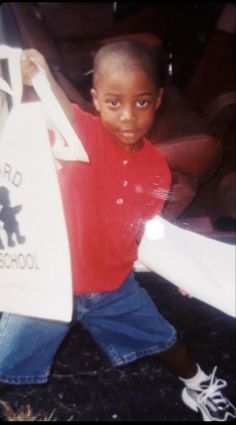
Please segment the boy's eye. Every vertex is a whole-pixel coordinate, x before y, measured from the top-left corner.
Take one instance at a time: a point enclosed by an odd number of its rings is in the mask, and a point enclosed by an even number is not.
[[[137,106],[140,108],[144,108],[150,105],[151,102],[149,100],[139,99],[137,102]]]
[[[118,99],[108,99],[107,101],[106,99],[106,104],[109,104],[107,105],[113,107],[117,107],[121,104],[120,103]]]

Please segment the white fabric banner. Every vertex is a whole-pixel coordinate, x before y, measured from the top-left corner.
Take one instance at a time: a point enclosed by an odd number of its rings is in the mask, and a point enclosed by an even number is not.
[[[68,243],[62,204],[58,185],[54,159],[51,153],[47,130],[43,119],[42,106],[38,103],[17,105],[10,113],[0,141],[0,311],[15,313],[58,320],[70,321],[72,313],[72,290],[71,269]]]
[[[138,260],[146,266],[150,270],[157,273],[178,287],[184,290],[194,297],[218,309],[231,316],[236,317],[235,276],[235,246],[225,243],[220,242],[181,228],[158,216],[146,223],[144,235],[139,246]]]
[[[41,102],[21,103],[22,87],[20,65],[21,49],[13,49],[6,46],[0,46],[0,59],[8,59],[11,86],[0,77],[0,89],[11,95],[13,99],[13,107],[8,116],[1,131],[0,146],[0,312],[7,312],[48,319],[64,321],[70,321],[72,317],[73,296],[72,291],[72,279],[69,246],[62,202],[57,179],[55,156],[57,152],[61,159],[88,161],[87,154],[54,95],[44,73],[41,69],[34,78],[33,83]],[[57,139],[55,153],[51,148],[48,133],[48,125],[60,133]]]

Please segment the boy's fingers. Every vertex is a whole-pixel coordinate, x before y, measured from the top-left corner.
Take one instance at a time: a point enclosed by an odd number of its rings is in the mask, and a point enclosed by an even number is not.
[[[35,64],[26,62],[25,63],[23,62],[21,67],[22,71],[22,75],[23,83],[28,85],[29,83],[31,86],[32,80],[32,78],[37,74],[38,70],[37,66]]]
[[[46,66],[46,63],[44,57],[37,51],[33,49],[29,49],[22,52],[21,59],[22,63],[26,63],[27,62],[37,64],[42,66]]]
[[[185,296],[189,298],[192,298],[192,296],[186,291],[180,288],[178,288],[178,290],[181,294],[181,295]]]
[[[22,73],[23,83],[27,85],[32,85],[32,78],[36,75],[40,68],[43,69],[47,76],[48,74],[49,76],[49,69],[43,55],[36,50],[34,49],[27,49],[22,52],[21,57],[21,67]]]

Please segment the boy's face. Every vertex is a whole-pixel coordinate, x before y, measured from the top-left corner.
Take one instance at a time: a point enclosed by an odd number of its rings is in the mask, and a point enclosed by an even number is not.
[[[91,90],[94,104],[96,109],[99,113],[104,126],[120,145],[125,149],[129,151],[136,151],[142,146],[142,137],[148,132],[152,125],[155,113],[159,106],[163,95],[163,89],[158,89],[152,81],[144,72],[136,67],[127,68],[118,63],[114,64],[109,65],[99,73],[100,77],[95,89]]]

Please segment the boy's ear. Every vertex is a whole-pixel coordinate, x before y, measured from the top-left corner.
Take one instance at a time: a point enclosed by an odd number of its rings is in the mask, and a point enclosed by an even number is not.
[[[95,107],[95,108],[98,112],[100,111],[99,102],[98,102],[96,90],[93,87],[90,91],[92,97],[93,103]]]
[[[159,91],[156,102],[156,110],[159,108],[162,102],[162,101],[164,94],[164,88],[160,88]]]

